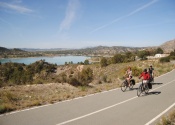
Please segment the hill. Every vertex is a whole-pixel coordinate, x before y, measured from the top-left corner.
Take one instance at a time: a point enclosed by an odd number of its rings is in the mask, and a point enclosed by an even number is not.
[[[69,55],[67,54],[74,55],[81,55],[94,56],[109,55],[113,55],[117,53],[133,52],[134,52],[145,49],[147,47],[130,47],[114,46],[110,47],[106,46],[99,46],[95,47],[92,47],[80,49],[72,49],[68,50],[52,51],[48,51],[43,53],[50,54],[64,54]]]
[[[173,40],[171,40],[166,42],[161,45],[160,44],[160,48],[162,48],[165,53],[169,53],[175,50],[175,39]]]
[[[39,56],[41,56],[41,53],[40,55],[37,53],[28,52],[20,49],[15,48],[11,49],[8,49],[4,47],[0,47],[0,58],[9,58],[24,57]]]
[[[15,48],[13,49],[8,49],[4,47],[0,47],[0,53],[11,52],[27,52],[25,51],[24,51],[20,49]]]
[[[0,54],[4,53],[5,52],[9,52],[10,50],[4,47],[0,47]]]
[[[63,54],[81,55],[113,55],[117,53],[135,52],[145,49],[149,50],[151,51],[156,49],[160,47],[161,48],[162,48],[165,53],[169,53],[175,50],[175,40],[171,40],[169,41],[164,43],[164,44],[156,46],[148,47],[132,47],[116,46],[109,47],[107,46],[103,46],[91,47],[80,49],[75,49],[65,50],[61,50],[53,52],[53,51],[48,52],[48,53]]]

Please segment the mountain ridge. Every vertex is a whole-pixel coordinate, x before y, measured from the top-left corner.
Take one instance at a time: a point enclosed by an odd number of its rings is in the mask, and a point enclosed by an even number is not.
[[[118,46],[101,46],[101,45],[94,47],[90,47],[77,49],[59,48],[42,49],[36,48],[20,48],[8,49],[4,47],[0,47],[0,54],[5,53],[15,53],[38,52],[45,52],[57,54],[82,54],[86,55],[93,54],[91,55],[98,54],[112,54],[128,52],[132,52],[139,51],[145,49],[152,50],[150,49],[162,48],[164,52],[165,53],[169,53],[175,50],[175,39],[167,41],[162,44],[158,46],[142,47],[136,47]]]

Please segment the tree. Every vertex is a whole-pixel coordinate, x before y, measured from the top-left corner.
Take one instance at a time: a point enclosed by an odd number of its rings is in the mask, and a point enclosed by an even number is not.
[[[89,65],[89,60],[86,59],[84,62],[85,65]]]
[[[115,54],[117,55],[113,55],[115,56],[111,58],[111,63],[115,64],[118,63],[122,63],[126,60],[126,56],[121,54]]]
[[[135,55],[134,54],[130,52],[126,52],[125,56],[126,54],[126,58],[127,62],[134,61],[135,61]]]
[[[140,60],[146,60],[147,58],[146,57],[150,54],[145,50],[141,51],[138,52],[138,57],[142,59]]]
[[[100,62],[101,67],[105,67],[109,64],[107,64],[107,59],[103,57],[102,58]]]
[[[155,54],[163,54],[164,53],[162,49],[161,48],[157,48],[155,51]]]

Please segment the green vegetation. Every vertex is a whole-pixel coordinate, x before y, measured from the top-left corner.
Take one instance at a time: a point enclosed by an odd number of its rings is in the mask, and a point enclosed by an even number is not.
[[[175,60],[175,50],[171,52],[169,56],[160,58],[159,61],[162,63],[166,62],[170,62],[170,60]]]
[[[106,67],[108,65],[106,57],[105,59],[103,56],[100,62],[101,67]]]
[[[160,48],[158,48],[155,50],[155,54],[163,54],[165,52]]]
[[[170,62],[170,57],[169,56],[167,57],[163,57],[158,60],[162,63],[166,62]]]
[[[175,50],[171,52],[170,55],[170,60],[175,60]]]
[[[56,65],[50,64],[44,61],[45,60],[41,60],[29,65],[28,65],[16,63],[7,63],[0,65],[0,87],[4,86],[15,85],[32,84],[36,83],[40,83],[41,84],[43,80],[47,81],[48,80],[49,82],[49,77],[47,76],[51,76],[51,74],[55,72],[56,68]]]

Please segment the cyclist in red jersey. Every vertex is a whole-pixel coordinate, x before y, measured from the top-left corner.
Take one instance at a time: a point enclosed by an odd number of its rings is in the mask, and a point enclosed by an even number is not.
[[[144,70],[139,77],[139,79],[142,78],[144,84],[148,84],[150,77],[150,75],[147,71],[147,69],[144,69]]]

